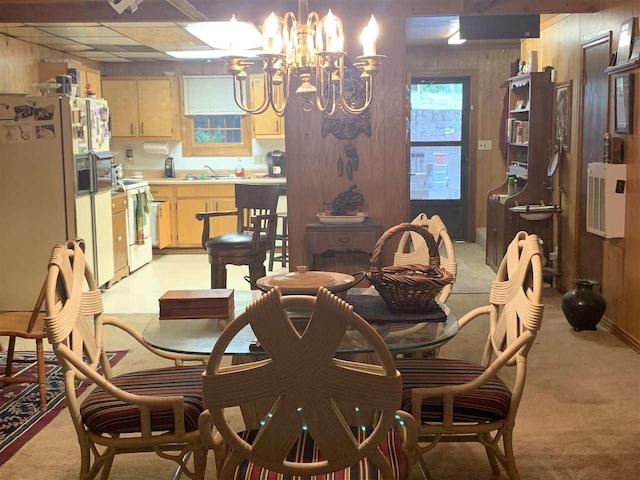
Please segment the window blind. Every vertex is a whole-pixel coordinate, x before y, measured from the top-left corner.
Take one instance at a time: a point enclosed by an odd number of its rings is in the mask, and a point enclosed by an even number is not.
[[[185,115],[245,115],[246,113],[236,105],[233,96],[233,77],[228,75],[222,75],[218,76],[183,76],[184,106]],[[243,98],[246,98],[246,82],[242,84],[243,92]]]

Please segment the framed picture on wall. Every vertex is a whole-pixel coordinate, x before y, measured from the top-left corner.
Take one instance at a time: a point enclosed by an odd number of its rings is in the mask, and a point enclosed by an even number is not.
[[[631,45],[634,34],[634,19],[633,17],[622,22],[619,35],[618,41],[616,65],[620,65],[629,61],[631,50]]]
[[[633,73],[625,73],[614,76],[614,84],[615,100],[614,104],[615,110],[615,120],[614,133],[629,134],[633,133],[633,86],[634,82],[633,77]]]
[[[571,140],[571,127],[572,93],[572,80],[562,82],[557,82],[554,87],[555,94],[554,97],[555,123],[555,137],[557,146],[562,148],[566,153],[570,150]]]

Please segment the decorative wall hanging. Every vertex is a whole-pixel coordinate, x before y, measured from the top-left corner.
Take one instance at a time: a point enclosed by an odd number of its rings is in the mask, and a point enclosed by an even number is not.
[[[555,83],[555,132],[556,144],[562,147],[565,152],[569,152],[571,143],[571,128],[572,94],[572,80],[562,82]]]
[[[322,114],[321,134],[322,138],[326,138],[330,132],[338,139],[352,139],[357,137],[361,133],[371,137],[371,124],[369,110],[368,108],[361,113],[355,115],[347,112],[339,104],[334,115]],[[366,87],[364,82],[361,78],[359,70],[353,66],[350,60],[346,58],[345,63],[343,85],[343,94],[346,101],[353,106],[362,104],[366,96]]]

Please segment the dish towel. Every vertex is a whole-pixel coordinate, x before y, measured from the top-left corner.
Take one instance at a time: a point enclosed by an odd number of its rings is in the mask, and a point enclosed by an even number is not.
[[[136,245],[143,245],[145,237],[144,228],[147,221],[147,216],[151,213],[153,198],[151,193],[149,187],[145,187],[141,193],[136,194],[136,206],[135,210],[136,230]]]

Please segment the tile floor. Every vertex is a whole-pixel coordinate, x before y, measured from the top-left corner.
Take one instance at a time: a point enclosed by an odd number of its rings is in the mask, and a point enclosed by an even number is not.
[[[103,291],[104,312],[113,314],[120,313],[157,313],[159,309],[158,298],[168,290],[197,289],[207,289],[210,285],[210,267],[206,253],[198,254],[168,254],[154,256],[152,262],[142,267],[110,288]],[[247,290],[249,285],[243,276],[248,276],[248,266],[227,266],[228,275],[227,284],[228,288]],[[269,275],[288,271],[288,268],[282,268],[278,262],[272,272],[266,272]]]

